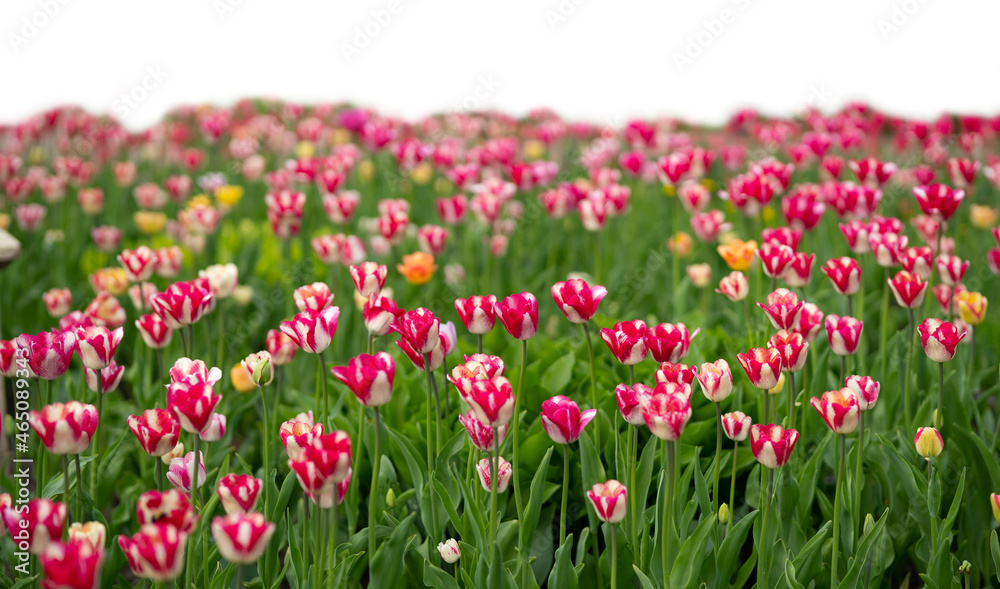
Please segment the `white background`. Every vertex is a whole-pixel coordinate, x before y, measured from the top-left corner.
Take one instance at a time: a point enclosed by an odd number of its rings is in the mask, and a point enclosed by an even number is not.
[[[774,114],[791,114],[811,104],[829,111],[858,98],[900,115],[932,117],[943,111],[1000,113],[1000,60],[995,39],[1000,18],[1000,4],[994,0],[731,0],[643,2],[620,0],[396,0],[310,2],[302,0],[3,0],[0,4],[1,121],[9,123],[49,106],[75,102],[96,112],[112,112],[132,129],[148,125],[170,108],[183,103],[229,103],[244,96],[272,96],[304,102],[350,100],[407,118],[467,106],[504,109],[517,115],[537,106],[550,106],[565,116],[614,125],[630,116],[672,115],[709,123],[721,122],[735,109],[749,105]]]

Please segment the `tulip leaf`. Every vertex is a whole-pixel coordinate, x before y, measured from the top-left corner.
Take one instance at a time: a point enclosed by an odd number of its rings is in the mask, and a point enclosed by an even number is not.
[[[871,531],[861,542],[856,553],[849,566],[848,572],[839,584],[838,589],[847,589],[861,587],[861,576],[867,567],[870,552],[873,546],[881,539],[888,517],[888,507],[883,513]]]
[[[730,579],[737,565],[740,551],[745,542],[748,533],[754,522],[760,515],[760,511],[756,510],[751,512],[734,525],[732,529],[728,532],[720,547],[717,558],[717,565],[716,588],[721,589],[729,586]]]
[[[578,586],[578,576],[576,570],[573,566],[571,560],[571,555],[573,543],[573,534],[568,534],[566,538],[566,542],[555,551],[555,562],[548,578],[548,582],[547,587],[551,589],[576,589]]]
[[[632,566],[633,570],[640,583],[641,589],[656,589],[654,584],[650,578],[644,573],[635,565]]]
[[[42,493],[41,497],[46,498],[52,498],[58,495],[62,496],[64,492],[63,479],[63,474],[60,473],[47,483]],[[82,474],[84,471],[83,467],[93,461],[97,457],[94,455],[80,457],[81,471],[81,476],[83,477],[84,489],[88,488],[88,477]],[[71,456],[67,458],[70,460],[68,470],[71,490],[76,487],[76,474],[74,460]],[[76,506],[73,502],[68,502],[69,505]]]
[[[639,506],[643,506],[647,505],[649,491],[654,469],[654,465],[658,439],[652,436],[647,442],[641,454],[641,456],[636,466],[636,481],[635,500],[634,505]],[[636,520],[640,522],[644,518],[641,512]],[[632,494],[632,488],[627,491]]]
[[[487,546],[487,541],[486,524],[483,517],[484,510],[479,508],[474,499],[474,496],[466,480],[462,477],[455,477],[459,482],[462,492],[464,498],[463,503],[464,509],[463,514],[470,516],[473,525],[472,530],[477,549],[481,551],[485,550]]]
[[[784,573],[783,577],[785,580],[786,587],[789,589],[805,589],[804,585],[796,580],[795,568],[792,560],[786,559],[784,563]]]
[[[824,525],[819,528],[812,537],[795,556],[792,561],[797,576],[796,580],[803,584],[807,584],[822,571],[822,565],[821,556],[824,543],[832,528],[832,522],[828,520]]]
[[[447,463],[464,445],[467,434],[463,427],[461,430],[447,440],[442,448],[441,452],[437,457],[436,467],[438,471],[443,471],[447,470],[445,467]]]
[[[991,531],[990,542],[990,550],[995,569],[995,575],[999,583],[1000,581],[1000,541],[998,538],[997,532],[995,529]]]
[[[685,540],[676,556],[670,572],[670,587],[675,588],[689,588],[697,585],[696,575],[702,566],[707,541],[714,527],[717,523],[717,517],[709,511],[703,518],[692,535]]]
[[[443,506],[457,532],[459,537],[466,537],[466,532],[464,524],[458,513],[451,496],[440,481],[434,479],[433,483],[434,489],[440,500],[440,502]]]
[[[396,430],[387,426],[386,428],[392,439],[399,448],[402,453],[413,480],[413,486],[419,490],[423,489],[425,477],[427,476],[426,469],[426,464],[421,460],[417,451],[407,437]]]
[[[424,559],[423,575],[422,579],[425,585],[429,587],[433,587],[437,589],[459,589],[459,586],[452,575],[449,574],[439,567],[432,565],[430,561]],[[459,566],[457,562],[455,566]]]
[[[541,377],[541,386],[552,395],[559,395],[571,380],[573,368],[576,360],[574,351],[570,351],[550,364]]]
[[[835,435],[831,430],[821,438],[802,470],[795,477],[799,483],[798,512],[800,518],[807,518],[812,509],[819,477],[820,468],[826,455],[826,448]]]
[[[550,447],[544,456],[532,480],[530,487],[530,497],[523,514],[520,529],[518,546],[522,553],[526,552],[535,533],[541,511],[546,479],[548,472],[550,460],[555,447]]]
[[[403,571],[399,564],[402,560],[408,544],[407,538],[417,514],[411,513],[399,523],[392,532],[389,539],[379,547],[371,561],[370,569],[371,573],[371,587],[392,587],[396,586]]]

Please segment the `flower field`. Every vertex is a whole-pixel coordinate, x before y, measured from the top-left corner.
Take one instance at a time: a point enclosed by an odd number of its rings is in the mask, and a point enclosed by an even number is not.
[[[1000,117],[944,115],[932,122],[899,118],[862,104],[781,119],[743,110],[720,128],[663,118],[605,125],[568,121],[545,109],[518,118],[495,112],[455,112],[408,122],[345,104],[303,105],[247,99],[229,107],[181,107],[142,133],[73,107],[54,109],[0,129],[0,380],[3,386],[0,493],[0,589],[435,587],[486,588],[992,587],[1000,585],[999,319],[986,300],[1000,292]]]

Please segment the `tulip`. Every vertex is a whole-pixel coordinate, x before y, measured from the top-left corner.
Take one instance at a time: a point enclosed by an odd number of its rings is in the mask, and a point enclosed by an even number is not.
[[[457,563],[461,556],[461,551],[458,543],[454,538],[450,538],[443,543],[438,543],[437,548],[441,558],[447,563],[452,564]]]
[[[49,544],[39,556],[39,560],[44,578],[39,585],[42,589],[93,589],[100,586],[101,578],[101,571],[105,558],[103,542],[98,547],[85,540],[75,540],[71,538],[67,543],[57,541]]]
[[[294,357],[297,347],[294,340],[280,330],[271,329],[267,333],[265,342],[267,350],[271,357],[271,360],[274,366],[281,366],[290,364]]]
[[[177,360],[174,365],[169,371],[169,376],[172,384],[183,384],[187,385],[204,384],[212,386],[220,380],[222,375],[221,371],[216,367],[209,369],[205,363],[201,360],[193,360],[189,358],[183,357]]]
[[[215,408],[223,396],[216,395],[211,385],[206,382],[198,382],[194,384],[183,382],[172,383],[168,388],[167,406],[178,418],[183,429],[190,433],[199,433],[205,430],[210,424]]]
[[[945,222],[951,219],[965,196],[964,190],[954,190],[944,184],[936,184],[924,185],[913,188],[913,194],[919,206],[924,213],[940,222]]]
[[[340,311],[339,307],[330,306],[321,310],[307,309],[299,313],[291,320],[281,322],[280,329],[285,334],[301,349],[307,353],[317,354],[321,356],[330,344],[336,332]]]
[[[373,293],[363,307],[363,314],[366,328],[371,336],[383,336],[391,331],[396,321],[405,314],[405,310],[397,307],[396,302],[390,298],[381,294]]]
[[[724,260],[731,270],[742,272],[750,268],[752,259],[757,248],[757,243],[752,240],[745,242],[739,239],[734,239],[728,243],[717,247],[718,253]]]
[[[430,281],[438,267],[434,262],[434,256],[428,253],[421,251],[402,256],[402,264],[397,264],[396,269],[410,284],[417,285],[423,285]]]
[[[334,297],[329,288],[325,283],[319,282],[315,282],[298,288],[293,291],[293,296],[296,307],[301,311],[312,310],[320,311],[332,305]]]
[[[135,512],[137,522],[141,525],[156,523],[167,523],[174,527],[183,534],[190,534],[194,529],[198,518],[187,494],[175,488],[161,492],[157,491],[148,491],[140,495],[137,503]]]
[[[119,327],[113,331],[104,326],[94,326],[85,328],[79,328],[76,333],[77,347],[82,361],[85,367],[94,370],[101,370],[109,366],[123,335],[123,329]]]
[[[97,428],[98,422],[98,411],[93,405],[83,404],[77,401],[70,401],[66,403],[58,402],[42,407],[41,411],[30,411],[29,423],[49,452],[58,455],[79,454],[86,450]]]
[[[239,513],[244,514],[254,511],[256,507],[262,485],[262,481],[248,474],[239,475],[229,474],[219,480],[217,487],[217,494],[224,509],[227,514]]]
[[[811,272],[816,258],[815,254],[808,254],[801,252],[797,252],[794,256],[782,278],[786,284],[792,287],[800,288],[808,285],[811,280]]]
[[[988,305],[988,300],[982,294],[977,292],[964,291],[954,296],[961,319],[972,326],[978,326],[984,321]]]
[[[940,455],[943,450],[944,440],[938,430],[932,427],[922,427],[917,430],[914,440],[915,447],[918,454],[928,461]]]
[[[954,324],[933,318],[928,318],[918,326],[921,344],[926,354],[932,361],[940,363],[949,361],[954,357],[958,343],[968,334],[964,331],[960,334]]]
[[[653,389],[641,383],[637,383],[631,387],[624,384],[618,384],[615,391],[619,410],[626,422],[632,425],[640,425],[645,423],[641,406],[643,397],[652,394]]]
[[[597,483],[586,493],[599,519],[604,522],[615,524],[623,521],[626,514],[627,504],[627,488],[616,480],[612,479],[604,483]]]
[[[761,261],[764,274],[773,279],[782,278],[785,274],[795,255],[793,249],[787,245],[777,244],[766,240],[754,253]]]
[[[645,322],[638,320],[615,323],[614,328],[601,328],[600,333],[602,338],[617,360],[624,365],[631,367],[644,360],[648,352],[647,338],[648,334]]]
[[[556,444],[570,444],[577,441],[585,426],[596,417],[597,410],[592,408],[581,413],[576,403],[561,394],[547,399],[542,404],[541,420],[545,431]]]
[[[495,314],[509,334],[517,340],[530,340],[538,330],[538,310],[537,301],[533,294],[525,292],[506,297],[494,306]]]
[[[19,358],[26,357],[28,366],[34,375],[44,380],[55,380],[66,372],[76,346],[76,338],[73,332],[66,331],[64,332],[42,332],[37,335],[22,334],[17,339],[18,347],[27,351],[26,356],[19,356]]]
[[[180,423],[170,410],[156,408],[143,411],[139,416],[130,415],[127,421],[128,426],[137,439],[144,452],[153,457],[163,456],[170,452],[177,444],[180,434]]]
[[[315,438],[323,434],[324,429],[323,424],[314,424],[312,411],[307,413],[301,413],[291,420],[282,423],[279,430],[279,435],[289,457],[295,460],[299,460],[304,452],[306,447],[311,446]]]
[[[849,296],[857,293],[860,287],[861,269],[857,261],[852,258],[846,257],[841,257],[829,260],[826,263],[821,269],[830,279],[835,288],[840,294]]]
[[[72,294],[69,289],[61,288],[54,288],[43,293],[43,301],[50,316],[56,318],[61,318],[69,312],[72,301]]]
[[[227,420],[226,416],[219,413],[213,413],[211,420],[207,427],[198,434],[201,440],[207,442],[216,442],[221,440],[225,435],[227,428]]]
[[[845,434],[852,433],[857,429],[860,410],[858,398],[851,388],[846,387],[839,390],[826,392],[819,398],[815,397],[811,398],[811,404],[821,416],[829,428],[836,434]]]
[[[679,363],[663,362],[655,373],[655,381],[658,383],[674,383],[682,386],[683,390],[689,397],[692,391],[692,385],[697,375],[697,366],[689,366]]]
[[[826,316],[824,324],[831,348],[834,354],[845,357],[852,355],[857,351],[864,323],[852,317],[831,314]]]
[[[802,334],[806,341],[810,343],[814,342],[823,327],[824,321],[824,314],[815,304],[807,302],[803,304],[797,327],[793,331]]]
[[[391,356],[383,351],[374,355],[362,354],[351,359],[346,366],[335,367],[330,370],[336,378],[346,385],[362,404],[367,407],[376,407],[384,405],[391,399],[393,382],[395,375],[395,364]]]
[[[778,377],[782,368],[781,355],[779,351],[773,348],[752,348],[746,353],[738,353],[737,358],[754,387],[765,390],[772,389],[777,385]]]
[[[594,315],[600,302],[607,294],[607,289],[602,286],[589,286],[585,280],[578,278],[562,282],[556,282],[551,289],[552,297],[567,318],[573,323],[582,324],[588,322]]]
[[[460,319],[470,333],[481,336],[492,331],[495,324],[495,315],[496,297],[492,295],[481,296],[475,295],[465,299],[456,299],[454,305]]]
[[[955,286],[961,284],[970,265],[969,261],[964,261],[957,256],[945,254],[941,254],[936,257],[935,263],[938,275],[944,285]]]
[[[800,333],[783,330],[779,330],[771,339],[768,343],[768,347],[778,350],[781,357],[781,364],[783,369],[791,373],[798,372],[804,367],[807,357],[809,344]]]
[[[440,343],[439,338],[440,320],[430,311],[424,308],[419,308],[403,314],[393,325],[393,330],[398,332],[414,351],[420,354],[429,354]]]
[[[921,279],[919,275],[903,270],[895,274],[892,279],[888,280],[888,284],[893,293],[898,304],[902,307],[910,309],[915,309],[920,307],[923,301],[927,288],[927,283]]]
[[[117,259],[124,269],[130,282],[143,282],[147,281],[151,278],[157,262],[157,255],[152,249],[146,246],[141,246],[133,250],[125,249],[118,255]]]
[[[715,291],[722,294],[734,302],[743,301],[749,293],[749,286],[746,276],[741,272],[734,271],[720,280],[719,288]]]
[[[751,418],[745,414],[739,411],[723,414],[722,420],[724,434],[731,440],[735,442],[745,441],[751,430]]]
[[[144,342],[149,348],[159,350],[167,347],[172,340],[173,330],[158,314],[148,314],[142,316],[135,321],[135,325]]]
[[[679,438],[692,414],[689,395],[686,391],[690,387],[672,383],[658,383],[650,395],[643,398],[641,404],[644,421],[653,435],[667,441],[675,441]]]
[[[199,277],[207,280],[209,288],[215,299],[226,299],[233,295],[238,285],[238,267],[232,263],[225,264],[217,264],[209,266],[198,273]]]
[[[65,504],[42,498],[36,498],[28,501],[24,507],[17,508],[9,506],[0,508],[0,514],[7,529],[16,540],[18,550],[37,555],[42,554],[50,543],[61,539],[67,515],[67,508]]]
[[[113,329],[123,325],[126,319],[126,314],[124,309],[118,300],[112,293],[102,291],[87,306],[84,311],[91,319],[94,325],[106,326]]]
[[[493,429],[479,421],[472,409],[467,412],[459,415],[459,420],[461,424],[465,429],[474,447],[481,451],[491,452],[497,449],[503,442],[506,436],[508,425],[506,424],[498,428],[498,441],[494,443]]]
[[[783,330],[794,329],[799,319],[800,312],[804,303],[799,301],[796,293],[784,288],[778,288],[767,296],[767,305],[758,303],[759,307],[766,313],[771,323],[776,329]]]
[[[755,457],[765,468],[774,469],[780,468],[786,464],[799,437],[799,433],[792,429],[785,429],[778,425],[771,424],[767,425],[753,424],[750,429],[751,448]]]
[[[487,491],[491,491],[493,465],[498,464],[497,486],[496,491],[501,494],[506,491],[510,483],[512,475],[512,469],[510,463],[500,457],[491,464],[491,459],[485,458],[481,459],[477,464],[477,471],[483,488]]]
[[[994,494],[996,493],[991,493],[990,497],[990,501],[995,521],[1000,522],[1000,495]]]
[[[901,251],[906,249],[908,244],[908,238],[904,235],[899,235],[895,233],[872,233],[869,237],[870,248],[876,261],[879,266],[887,268],[895,266],[898,262],[899,255]]]
[[[867,376],[852,375],[848,377],[845,382],[846,387],[851,389],[854,393],[857,399],[860,411],[864,412],[874,408],[879,396],[880,388],[880,383],[872,378]]]
[[[193,494],[196,489],[204,485],[207,476],[202,454],[199,452],[197,456],[197,465],[195,463],[195,452],[189,452],[183,457],[178,457],[171,460],[166,477],[169,482],[174,485],[177,489],[186,493]],[[194,472],[197,466],[197,474]]]
[[[700,332],[700,328],[696,328],[693,332],[689,332],[688,328],[682,323],[673,324],[663,323],[648,329],[644,338],[647,346],[654,360],[659,363],[668,362],[677,363],[687,355],[691,342]]]
[[[144,524],[133,537],[119,536],[118,543],[126,557],[132,572],[138,577],[162,583],[176,579],[183,569],[185,549],[188,536],[169,523],[162,522]]]
[[[167,288],[164,292],[158,293],[151,298],[151,302],[153,309],[167,324],[172,329],[179,329],[196,323],[213,303],[213,295],[210,290],[185,282],[176,282]]]
[[[480,422],[492,428],[497,428],[508,423],[513,415],[515,400],[510,382],[505,377],[497,377],[493,379],[474,381],[468,396],[466,400]]]
[[[85,379],[88,389],[92,392],[104,394],[116,391],[120,383],[124,373],[124,367],[118,365],[113,359],[109,366],[99,371],[93,370],[89,368],[84,368]]]
[[[928,281],[932,273],[932,262],[933,254],[931,248],[927,247],[910,247],[905,249],[901,249],[898,254],[898,260],[904,269],[911,273],[918,275],[922,280]]]

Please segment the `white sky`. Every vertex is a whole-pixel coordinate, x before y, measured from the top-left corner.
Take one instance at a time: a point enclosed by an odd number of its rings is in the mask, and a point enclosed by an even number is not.
[[[792,0],[731,0],[638,2],[631,0],[376,0],[372,1],[238,0],[3,0],[0,4],[0,77],[3,81],[0,121],[13,122],[45,107],[73,102],[98,112],[115,112],[132,129],[147,125],[180,103],[228,103],[245,96],[273,96],[306,102],[349,99],[398,116],[412,117],[465,105],[504,109],[517,115],[537,106],[549,106],[566,116],[613,124],[630,116],[674,115],[705,122],[720,122],[735,109],[749,105],[771,113],[792,114],[810,103],[829,110],[857,98],[902,115],[930,117],[945,111],[1000,113],[1000,55],[993,40],[1000,17],[1000,4],[994,0],[842,0],[835,2]],[[121,99],[122,92],[143,98],[132,104]],[[374,33],[365,42],[358,30]]]

